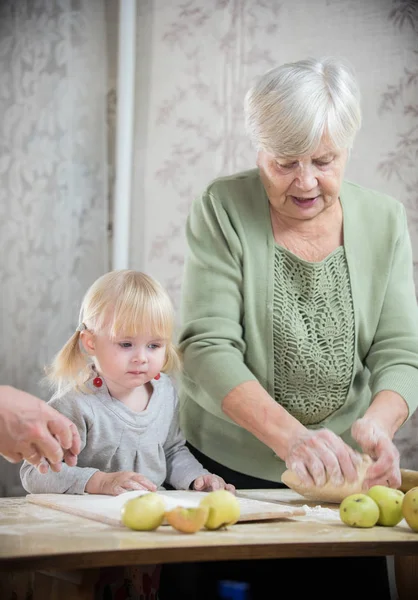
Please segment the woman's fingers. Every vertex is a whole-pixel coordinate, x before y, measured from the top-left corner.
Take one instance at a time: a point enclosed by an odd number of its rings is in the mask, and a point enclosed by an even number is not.
[[[80,451],[81,440],[77,429],[74,423],[73,423],[63,415],[59,415],[59,417],[55,417],[48,421],[48,430],[52,436],[56,439],[60,447],[64,450],[70,450],[73,455],[78,455]],[[50,461],[51,457],[46,456]],[[57,460],[52,462],[58,462]]]
[[[59,442],[53,437],[49,431],[45,428],[44,431],[40,432],[37,439],[32,446],[35,446],[38,454],[37,465],[43,457],[51,464],[56,464],[61,462],[64,455],[63,450]],[[24,456],[25,459],[32,464],[34,464],[32,461],[30,456]]]
[[[36,442],[37,456],[28,457],[24,457],[27,461],[36,466],[41,473],[46,473],[49,467],[52,471],[57,472],[61,471],[63,460],[69,466],[75,466],[77,463],[77,456],[80,451],[80,437],[77,428],[72,422],[62,415],[62,419],[58,418],[48,421],[47,430],[40,434]]]
[[[315,484],[315,483],[309,472],[306,467],[303,461],[295,461],[288,464],[288,468],[297,474],[300,480],[304,485],[309,487]]]
[[[342,485],[344,481],[344,477],[340,463],[338,455],[328,448],[324,448],[320,454],[320,458],[325,468],[324,472],[324,476],[319,484],[319,485],[323,485],[329,480],[333,485],[338,486]]]
[[[68,466],[72,467],[77,465],[78,457],[78,456],[74,454],[71,450],[65,450],[64,453],[64,461]]]
[[[6,454],[2,454],[1,456],[8,462],[14,464],[19,463],[22,459],[23,458],[21,454],[14,452],[10,452],[10,451]]]
[[[384,485],[398,489],[401,484],[400,463],[400,457],[399,452],[386,430],[370,418],[364,417],[355,422],[352,427],[352,436],[366,453],[376,460],[368,469],[364,483],[364,488],[368,489],[374,485]]]
[[[345,481],[353,483],[357,480],[358,476],[358,469],[359,463],[356,457],[354,457],[352,452],[350,448],[341,440],[342,443],[337,445],[335,453],[336,458],[338,462],[339,475],[336,479],[340,482],[336,483],[340,485]]]
[[[327,479],[327,473],[325,468],[325,464],[323,461],[323,454],[320,459],[317,455],[313,454],[308,463],[307,468],[316,486],[322,486],[326,483]]]
[[[61,471],[61,464],[63,459],[67,460],[70,466],[74,466],[77,461],[77,455],[80,451],[81,440],[77,428],[69,419],[38,399],[34,398],[31,402],[31,411],[26,410],[24,405],[20,422],[20,431],[15,434],[13,446],[2,455],[9,461],[15,463],[25,460],[34,466],[42,473],[47,472],[49,468],[56,472]]]
[[[354,451],[338,436],[329,430],[319,430],[318,435],[315,439],[317,443],[317,452],[325,465],[327,473],[327,477],[334,485],[342,485],[344,481],[352,482],[356,481],[358,467],[361,462],[355,455]]]
[[[328,430],[322,429],[309,434],[300,440],[291,451],[286,463],[288,467],[297,473],[301,481],[306,485],[315,485],[321,487],[328,481],[337,486],[342,485],[344,481],[354,482],[357,477],[359,458],[356,454],[339,436]]]
[[[70,453],[74,456],[78,456],[80,452],[81,448],[81,439],[77,428],[75,424],[70,421],[69,424],[69,429],[72,435],[71,442],[67,449],[69,453]]]
[[[384,473],[378,477],[365,479],[363,485],[363,489],[366,491],[372,487],[376,485],[381,485],[397,489],[401,486],[401,479],[400,470],[398,474],[396,471],[392,471]]]
[[[366,490],[375,485],[383,485],[397,489],[401,486],[401,474],[399,464],[399,460],[395,457],[391,460],[387,460],[387,457],[383,457],[379,459],[368,468],[363,486]]]
[[[43,458],[42,453],[39,449],[35,444],[25,443],[20,443],[20,451],[18,455],[16,452],[16,457],[18,457],[18,460],[12,462],[19,462],[25,460],[37,468],[39,464],[41,464]]]
[[[37,470],[42,474],[46,474],[48,471],[50,467],[50,465],[47,460],[43,458],[39,464],[37,466]],[[58,472],[58,470],[55,471]],[[60,466],[61,468],[61,463]]]

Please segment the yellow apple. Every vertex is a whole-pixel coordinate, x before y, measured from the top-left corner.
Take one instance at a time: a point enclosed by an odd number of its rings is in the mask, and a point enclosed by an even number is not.
[[[156,493],[152,492],[128,500],[122,507],[121,512],[121,520],[124,525],[132,529],[140,531],[148,531],[153,530],[160,526],[164,520],[165,508],[165,504],[163,498]]]
[[[379,508],[379,518],[377,522],[378,525],[387,526],[391,527],[396,525],[403,519],[402,508],[404,493],[400,490],[381,485],[375,485],[368,490],[367,495],[371,497],[377,504]]]
[[[341,503],[339,511],[342,522],[351,527],[367,528],[375,526],[379,518],[379,508],[376,502],[368,495],[361,493],[348,495]]]
[[[186,508],[182,507],[177,507],[165,513],[166,520],[172,527],[181,532],[188,533],[193,533],[199,530],[204,526],[208,516],[209,511],[208,507],[199,506],[199,507]]]
[[[405,493],[402,505],[402,513],[405,520],[411,529],[418,532],[418,487],[414,487]]]
[[[217,490],[209,493],[200,501],[200,507],[209,507],[209,513],[205,525],[206,529],[213,530],[235,524],[238,520],[240,516],[240,505],[236,496],[232,493],[226,490]]]

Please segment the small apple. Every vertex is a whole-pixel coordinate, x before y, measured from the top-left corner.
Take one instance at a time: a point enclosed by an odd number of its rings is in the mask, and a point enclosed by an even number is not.
[[[414,487],[405,493],[403,500],[402,507],[402,513],[405,520],[411,529],[418,532],[418,487]]]
[[[240,514],[240,505],[236,496],[227,490],[217,490],[208,493],[200,502],[200,507],[209,507],[209,513],[205,525],[206,529],[214,530],[234,524],[238,521]]]
[[[377,522],[378,525],[387,526],[391,527],[396,525],[403,519],[402,508],[404,493],[400,490],[381,485],[374,485],[366,492],[377,504],[379,508],[379,518]]]
[[[187,508],[181,507],[177,507],[165,513],[166,520],[172,527],[181,532],[188,533],[194,533],[199,530],[205,525],[209,512],[209,507],[200,506],[198,507]]]
[[[373,527],[377,522],[379,518],[379,508],[376,502],[368,495],[361,493],[348,495],[341,503],[339,511],[342,522],[349,526],[354,527],[366,528]]]
[[[140,531],[148,531],[153,530],[160,526],[164,520],[165,508],[165,503],[162,497],[156,493],[152,492],[130,499],[122,506],[121,513],[121,520],[124,525],[132,529]]]

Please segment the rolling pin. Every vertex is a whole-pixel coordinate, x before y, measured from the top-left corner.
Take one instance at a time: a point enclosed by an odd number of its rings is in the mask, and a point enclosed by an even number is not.
[[[418,486],[418,471],[406,469],[401,469],[401,485],[399,489],[404,492],[406,492],[411,489]]]

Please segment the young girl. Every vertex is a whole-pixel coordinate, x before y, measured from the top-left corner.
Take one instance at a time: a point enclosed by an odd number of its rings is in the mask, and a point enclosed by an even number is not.
[[[57,355],[47,371],[54,393],[49,404],[69,418],[77,426],[81,439],[81,449],[76,466],[61,465],[60,471],[43,473],[35,466],[25,461],[20,470],[23,487],[30,493],[108,494],[117,495],[129,490],[156,490],[166,484],[174,488],[207,491],[223,488],[235,491],[234,486],[225,483],[223,479],[205,470],[187,448],[179,427],[177,395],[169,375],[179,369],[180,361],[172,341],[174,322],[172,303],[160,284],[145,274],[129,270],[109,272],[98,279],[87,292],[82,303],[77,330]],[[132,600],[140,599],[153,600],[158,597],[160,566],[150,565],[145,567],[127,567],[123,569],[102,570],[96,589],[95,598]]]
[[[59,472],[40,473],[36,467],[25,461],[20,471],[23,488],[30,493],[108,494],[117,495],[129,490],[144,490],[155,491],[166,483],[176,489],[193,489],[203,491],[224,488],[234,491],[234,487],[225,483],[223,479],[206,471],[187,448],[179,427],[177,395],[169,375],[179,367],[179,358],[172,340],[174,321],[172,304],[166,292],[159,283],[143,273],[127,270],[111,271],[99,278],[86,293],[81,307],[79,325],[76,331],[57,355],[46,372],[55,392],[49,404],[69,418],[77,426],[81,439],[81,449],[76,467],[63,463]]]

